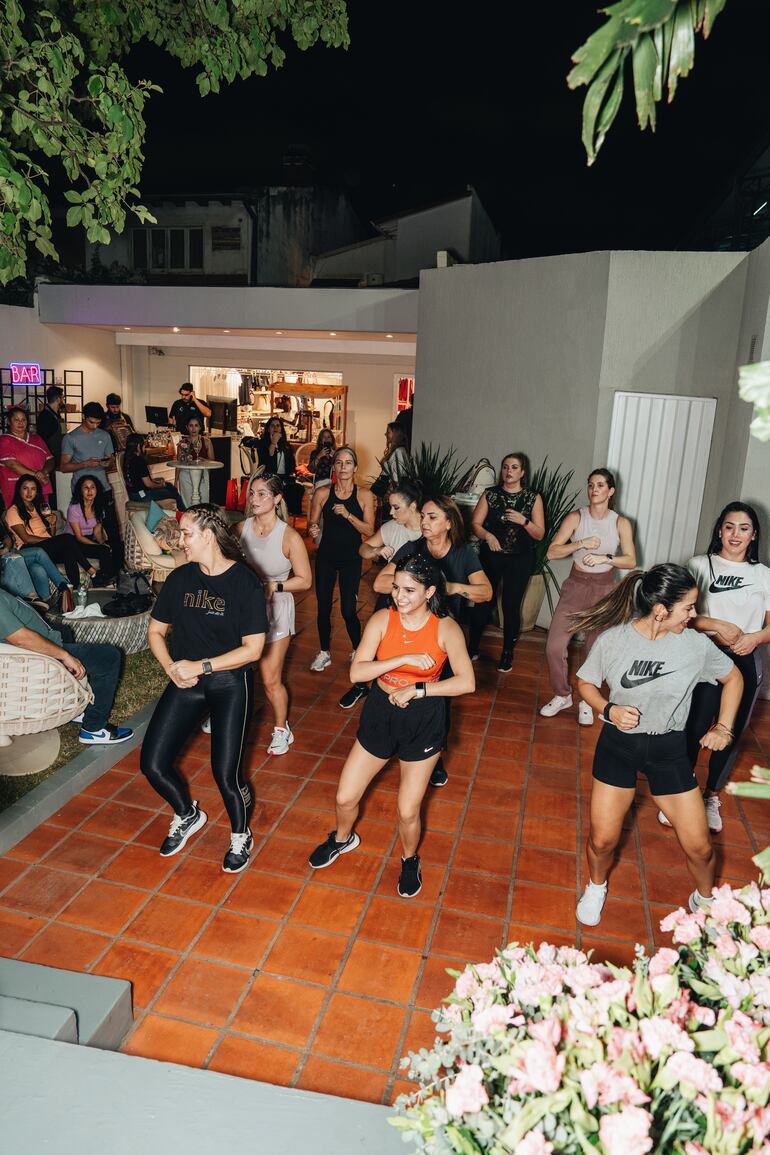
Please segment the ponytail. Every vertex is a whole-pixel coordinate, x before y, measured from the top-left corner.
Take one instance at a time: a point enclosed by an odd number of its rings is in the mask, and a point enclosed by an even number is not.
[[[644,570],[634,570],[616,586],[612,592],[589,609],[570,615],[570,625],[573,632],[584,631],[602,630],[623,624],[634,616],[636,599],[636,587],[644,576]]]
[[[643,617],[649,615],[655,606],[661,603],[668,611],[698,585],[691,574],[685,567],[671,563],[663,563],[652,567],[649,571],[635,570],[619,583],[612,592],[589,609],[570,616],[572,632],[602,630],[623,624],[634,617]]]

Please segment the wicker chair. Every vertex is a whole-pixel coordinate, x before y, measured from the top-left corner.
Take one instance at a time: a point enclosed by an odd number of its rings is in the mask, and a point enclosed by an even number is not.
[[[0,643],[0,774],[21,775],[40,771],[50,765],[58,755],[60,746],[58,728],[77,717],[93,700],[93,694],[86,679],[78,680],[56,659],[5,643]]]
[[[151,573],[150,581],[162,584],[184,555],[180,554],[174,555],[164,554],[144,525],[149,507],[129,502],[126,520],[124,545],[127,568]],[[173,502],[169,503],[173,509]],[[162,505],[168,504],[165,500]]]

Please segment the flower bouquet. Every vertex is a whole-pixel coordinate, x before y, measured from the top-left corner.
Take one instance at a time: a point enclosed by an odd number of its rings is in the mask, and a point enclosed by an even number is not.
[[[692,1155],[770,1155],[770,979],[770,892],[754,885],[737,892],[726,886],[716,891],[711,914],[675,911],[661,925],[672,930],[677,949],[662,948],[649,959],[639,947],[633,969],[597,963],[575,948],[509,946],[493,961],[456,972],[453,992],[433,1017],[442,1036],[430,1051],[422,1050],[402,1062],[422,1089],[398,1100],[402,1114],[390,1121],[429,1155],[643,1155],[650,1151]]]

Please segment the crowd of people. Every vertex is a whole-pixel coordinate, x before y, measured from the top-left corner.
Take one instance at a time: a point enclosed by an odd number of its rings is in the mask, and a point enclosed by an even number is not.
[[[452,495],[422,492],[408,476],[408,434],[402,421],[388,425],[380,487],[361,484],[356,451],[323,428],[306,467],[299,471],[281,419],[271,416],[256,443],[257,466],[249,482],[245,517],[232,526],[219,507],[152,478],[140,435],[114,395],[107,412],[94,403],[84,406],[82,424],[60,439],[58,462],[51,444],[29,431],[27,414],[15,409],[0,443],[0,491],[4,500],[0,625],[13,645],[35,632],[36,609],[58,608],[81,573],[108,582],[123,564],[108,481],[119,427],[129,499],[165,496],[176,501],[185,561],[169,574],[152,609],[148,645],[169,678],[142,745],[141,770],[173,812],[161,855],[176,855],[207,820],[174,761],[198,724],[211,735],[211,767],[232,828],[222,867],[231,874],[246,868],[253,843],[244,753],[253,707],[255,670],[261,681],[274,724],[267,752],[281,758],[294,741],[284,669],[295,626],[294,595],[314,587],[318,649],[309,669],[319,675],[332,665],[332,605],[335,589],[349,644],[349,688],[338,703],[345,710],[363,701],[358,729],[336,787],[336,826],[308,856],[312,869],[325,869],[360,844],[357,823],[362,796],[385,765],[396,756],[401,769],[396,814],[402,854],[398,894],[411,899],[423,887],[419,854],[421,806],[427,790],[449,782],[442,756],[451,740],[450,699],[473,693],[481,648],[499,590],[502,633],[497,669],[503,676],[513,670],[524,596],[540,548],[551,561],[571,559],[547,635],[546,656],[552,696],[539,710],[546,719],[574,707],[568,668],[568,644],[579,632],[584,640],[577,677],[577,725],[602,724],[594,755],[587,854],[590,879],[577,905],[577,918],[588,927],[600,922],[615,853],[640,772],[646,776],[661,824],[673,828],[694,881],[690,909],[703,909],[711,900],[715,868],[711,834],[721,831],[720,802],[762,682],[761,647],[770,643],[770,569],[761,562],[757,511],[742,502],[729,502],[718,518],[706,553],[682,565],[664,563],[639,571],[632,522],[612,507],[618,483],[610,470],[597,467],[587,478],[586,500],[558,525],[547,525],[543,497],[531,487],[532,468],[526,452],[505,454],[496,483],[479,494],[468,533]],[[173,419],[196,455],[212,453],[204,431],[205,407],[186,386]],[[100,678],[98,659],[39,629],[32,645]],[[80,735],[102,731],[107,742],[125,740],[104,714],[111,678],[103,674],[98,708],[89,706]],[[53,465],[72,475],[73,490],[62,533],[50,505]],[[363,628],[358,611],[363,562],[372,566],[377,604]],[[314,565],[302,535],[280,515],[298,513],[307,488],[307,529]],[[701,749],[710,752],[706,789],[699,788],[694,769]],[[51,395],[47,424],[54,439],[59,431],[56,395]]]

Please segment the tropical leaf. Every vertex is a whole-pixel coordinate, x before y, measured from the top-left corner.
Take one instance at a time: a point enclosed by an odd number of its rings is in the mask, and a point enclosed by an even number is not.
[[[533,473],[530,486],[534,491],[540,494],[543,501],[545,521],[545,534],[542,540],[536,544],[533,574],[543,573],[546,581],[546,591],[551,608],[553,608],[549,586],[551,582],[558,592],[559,587],[554,573],[547,560],[547,551],[558,528],[566,515],[573,509],[580,490],[572,490],[571,485],[574,474],[574,470],[566,470],[560,465],[552,469],[548,467],[548,456]]]
[[[432,444],[422,442],[409,456],[401,472],[401,479],[415,484],[425,496],[449,496],[459,490],[461,481],[465,474],[466,459],[458,459],[458,453],[454,446],[450,446],[449,450],[443,451],[440,446],[434,448]]]

